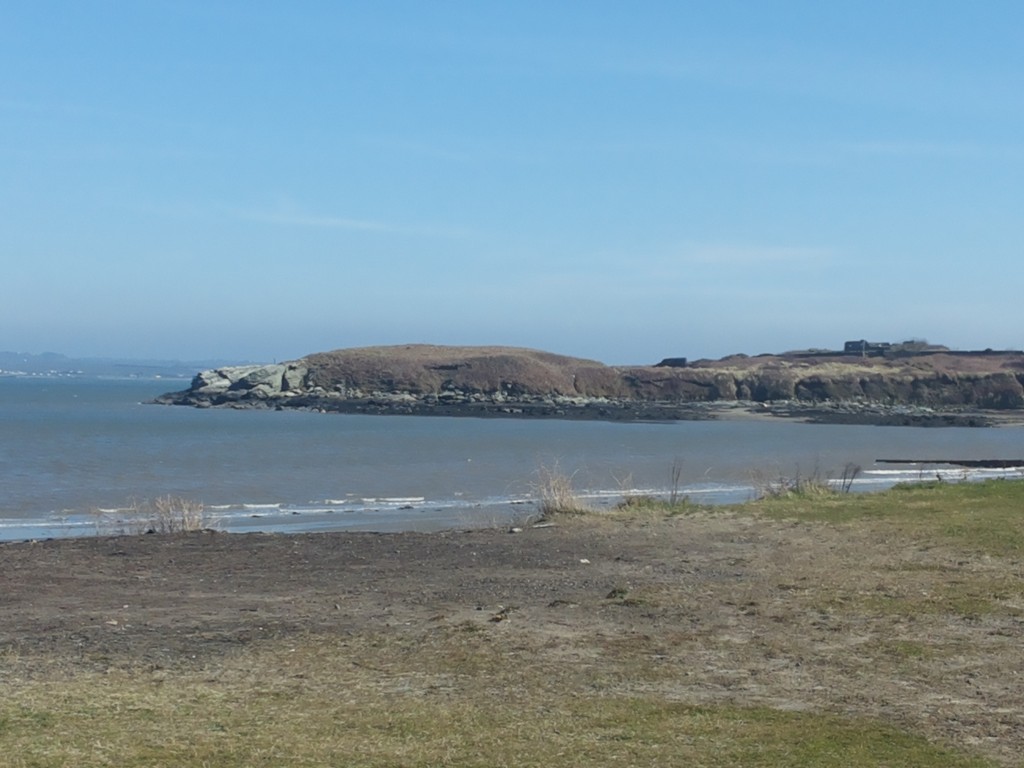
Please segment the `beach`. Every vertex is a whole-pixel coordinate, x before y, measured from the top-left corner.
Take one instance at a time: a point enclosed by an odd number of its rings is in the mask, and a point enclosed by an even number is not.
[[[1024,750],[1024,714],[1020,712],[1019,648],[1023,633],[1017,610],[972,610],[941,598],[951,583],[995,582],[1020,576],[1014,561],[971,554],[946,539],[926,545],[908,534],[895,536],[879,521],[839,526],[730,511],[693,511],[668,518],[655,513],[567,518],[542,527],[415,533],[224,534],[207,531],[166,536],[103,537],[0,544],[5,586],[0,602],[0,675],[14,702],[34,685],[104,678],[145,687],[192,680],[215,686],[243,667],[262,687],[275,685],[275,666],[314,648],[329,649],[331,669],[377,691],[399,686],[398,699],[474,701],[499,678],[510,691],[552,686],[573,697],[632,697],[690,705],[758,707],[883,722],[942,746],[1012,766]],[[287,698],[315,685],[308,672],[289,677]],[[913,609],[880,607],[897,596]]]

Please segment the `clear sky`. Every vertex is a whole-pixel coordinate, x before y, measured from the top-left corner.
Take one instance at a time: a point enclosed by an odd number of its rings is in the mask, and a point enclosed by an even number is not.
[[[96,356],[280,360],[340,347],[413,342],[527,346],[620,364],[839,345],[846,339],[897,340],[921,338],[959,348],[1024,348],[1024,2],[977,0],[538,2],[171,0],[7,0],[0,7],[0,349]]]

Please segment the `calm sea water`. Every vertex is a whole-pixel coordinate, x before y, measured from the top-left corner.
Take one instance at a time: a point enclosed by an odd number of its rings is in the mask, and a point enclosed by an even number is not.
[[[423,530],[499,523],[526,517],[534,511],[533,494],[540,469],[558,467],[596,505],[616,503],[624,491],[666,494],[672,485],[672,466],[681,467],[680,492],[702,502],[732,502],[751,497],[757,478],[802,475],[838,477],[850,462],[863,468],[855,489],[874,490],[898,481],[934,477],[937,470],[952,479],[1021,474],[1021,470],[991,472],[875,464],[877,458],[1016,458],[1024,455],[1024,429],[944,429],[811,425],[787,421],[737,421],[624,424],[620,423],[390,416],[325,415],[301,412],[206,410],[143,404],[158,393],[185,387],[186,381],[0,378],[0,539],[89,534],[95,531],[95,510],[105,510],[109,518],[132,502],[169,494],[202,501],[225,530]]]

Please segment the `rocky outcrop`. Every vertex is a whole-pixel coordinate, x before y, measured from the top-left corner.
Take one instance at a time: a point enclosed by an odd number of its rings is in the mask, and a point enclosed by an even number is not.
[[[1024,360],[1003,356],[989,364],[972,357],[970,370],[958,371],[938,356],[893,361],[773,356],[741,356],[677,365],[612,367],[593,361],[532,350],[502,347],[448,347],[410,345],[341,350],[311,355],[292,362],[213,369],[199,373],[186,391],[166,394],[156,402],[202,406],[301,408],[340,412],[495,415],[616,419],[706,418],[708,404],[740,401],[772,405],[769,412],[791,415],[811,413],[820,420],[871,420],[875,423],[912,423],[930,413],[926,409],[911,418],[899,408],[936,409],[1024,409]],[[882,419],[879,408],[890,415]]]
[[[190,388],[186,392],[163,396],[174,400],[173,395],[192,400],[189,404],[202,405],[216,405],[252,399],[263,400],[293,396],[305,390],[308,369],[305,365],[295,362],[280,364],[227,367],[200,372],[193,379]]]

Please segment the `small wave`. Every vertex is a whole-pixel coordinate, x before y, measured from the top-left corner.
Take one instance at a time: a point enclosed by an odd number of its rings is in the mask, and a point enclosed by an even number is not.
[[[71,523],[63,521],[56,521],[50,520],[41,522],[29,520],[0,520],[0,529],[19,528],[29,529],[54,527],[67,525],[82,526],[88,524],[84,522],[76,523]]]
[[[867,485],[876,486],[880,485],[889,486],[900,484],[915,483],[937,480],[953,482],[968,482],[1004,478],[1019,478],[1024,472],[1021,468],[984,468],[942,467],[932,466],[932,467],[910,470],[868,470],[852,482],[854,486]]]
[[[315,503],[311,504],[291,505],[286,506],[281,509],[282,514],[295,515],[304,515],[327,514],[336,512],[337,505]]]
[[[877,476],[881,477],[892,476],[914,476],[931,471],[926,469],[916,470],[880,470],[872,469],[870,470],[864,470],[862,475]]]
[[[249,510],[256,509],[279,509],[282,505],[279,503],[269,503],[265,504],[249,503],[242,504],[242,508]]]

